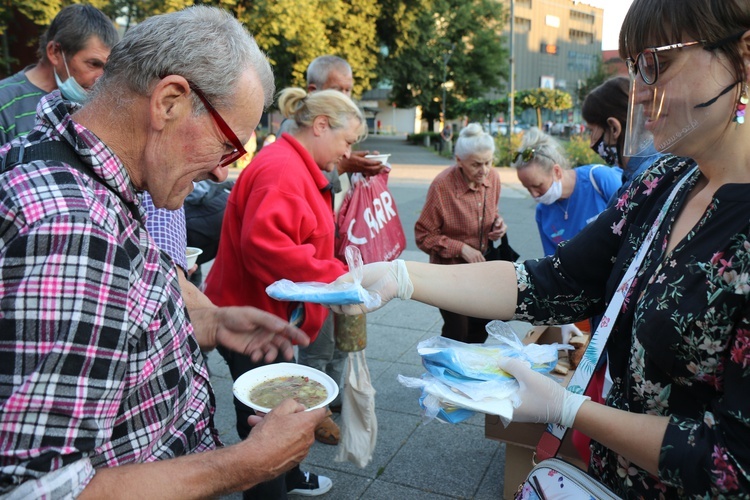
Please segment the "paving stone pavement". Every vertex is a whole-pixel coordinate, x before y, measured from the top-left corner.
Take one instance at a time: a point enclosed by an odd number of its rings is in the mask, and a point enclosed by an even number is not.
[[[320,499],[496,499],[502,497],[505,454],[504,445],[484,437],[484,416],[478,415],[456,426],[435,421],[424,423],[417,402],[419,391],[402,386],[397,380],[397,374],[416,377],[424,372],[415,346],[422,340],[440,334],[442,322],[438,309],[417,302],[396,300],[367,316],[368,345],[365,351],[373,385],[376,390],[376,413],[378,421],[377,443],[372,462],[363,469],[347,462],[335,462],[336,447],[315,443],[301,468],[332,478],[333,488]],[[427,255],[418,250],[414,243],[413,226],[423,205],[429,183],[442,170],[451,164],[450,160],[440,157],[432,149],[408,144],[403,136],[370,136],[360,148],[391,154],[392,169],[389,182],[407,237],[407,248],[400,258],[427,262]],[[522,259],[542,256],[542,249],[534,219],[534,202],[518,181],[512,168],[498,168],[502,183],[500,210],[508,224],[510,243],[521,255]],[[216,422],[224,443],[237,443],[231,389],[232,381],[225,364],[217,352],[211,352],[208,358],[217,404]],[[524,334],[530,326],[526,323],[510,322],[517,333]],[[224,498],[240,499],[242,495],[236,494]]]

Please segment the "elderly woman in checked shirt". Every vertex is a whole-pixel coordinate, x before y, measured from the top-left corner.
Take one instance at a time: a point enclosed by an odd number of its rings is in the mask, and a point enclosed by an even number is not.
[[[472,123],[462,130],[455,146],[455,164],[438,175],[430,186],[423,210],[415,226],[415,236],[418,247],[430,255],[430,263],[451,264],[483,262],[491,241],[499,240],[506,232],[507,226],[498,212],[500,181],[498,173],[491,168],[495,147],[493,138],[477,123]],[[441,336],[464,342],[481,343],[488,337],[485,328],[488,320],[454,313],[440,309],[444,322]]]

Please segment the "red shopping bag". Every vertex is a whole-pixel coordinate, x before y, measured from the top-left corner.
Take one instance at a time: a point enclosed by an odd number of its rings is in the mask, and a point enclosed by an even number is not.
[[[395,260],[402,253],[406,245],[406,240],[394,199],[387,187],[388,172],[384,171],[368,178],[356,173],[352,177],[352,186],[346,195],[340,208],[337,220],[339,236],[336,242],[336,257],[345,262],[345,249],[349,244],[359,248],[364,263]]]

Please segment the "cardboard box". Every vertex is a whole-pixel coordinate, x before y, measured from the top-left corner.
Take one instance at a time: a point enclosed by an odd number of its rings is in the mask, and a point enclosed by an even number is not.
[[[512,423],[505,428],[497,415],[485,415],[485,437],[506,443],[504,483],[503,498],[510,499],[514,498],[517,488],[526,477],[533,466],[532,461],[535,450],[541,436],[546,428],[546,424]],[[552,327],[542,326],[532,328],[523,340],[524,344],[535,342],[542,344],[561,342],[561,333],[559,327]],[[558,454],[567,461],[585,470],[587,466],[581,460],[571,441],[572,432],[569,430]],[[561,384],[566,385],[575,370],[570,370],[565,377],[560,377]]]

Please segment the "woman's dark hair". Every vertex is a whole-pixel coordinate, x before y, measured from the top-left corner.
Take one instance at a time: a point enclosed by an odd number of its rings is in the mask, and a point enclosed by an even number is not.
[[[619,52],[623,59],[634,58],[646,48],[682,42],[688,39],[706,41],[706,47],[721,50],[725,53],[733,69],[738,81],[746,81],[744,66],[737,41],[743,32],[750,30],[750,3],[746,0],[634,0],[624,20],[619,39]]]
[[[629,79],[625,77],[615,77],[608,80],[589,92],[582,105],[582,116],[588,124],[596,125],[607,131],[608,126],[607,119],[611,116],[620,122],[622,131],[619,136],[617,142],[618,151],[622,152],[624,148],[625,133],[627,122],[627,116],[629,93]]]

